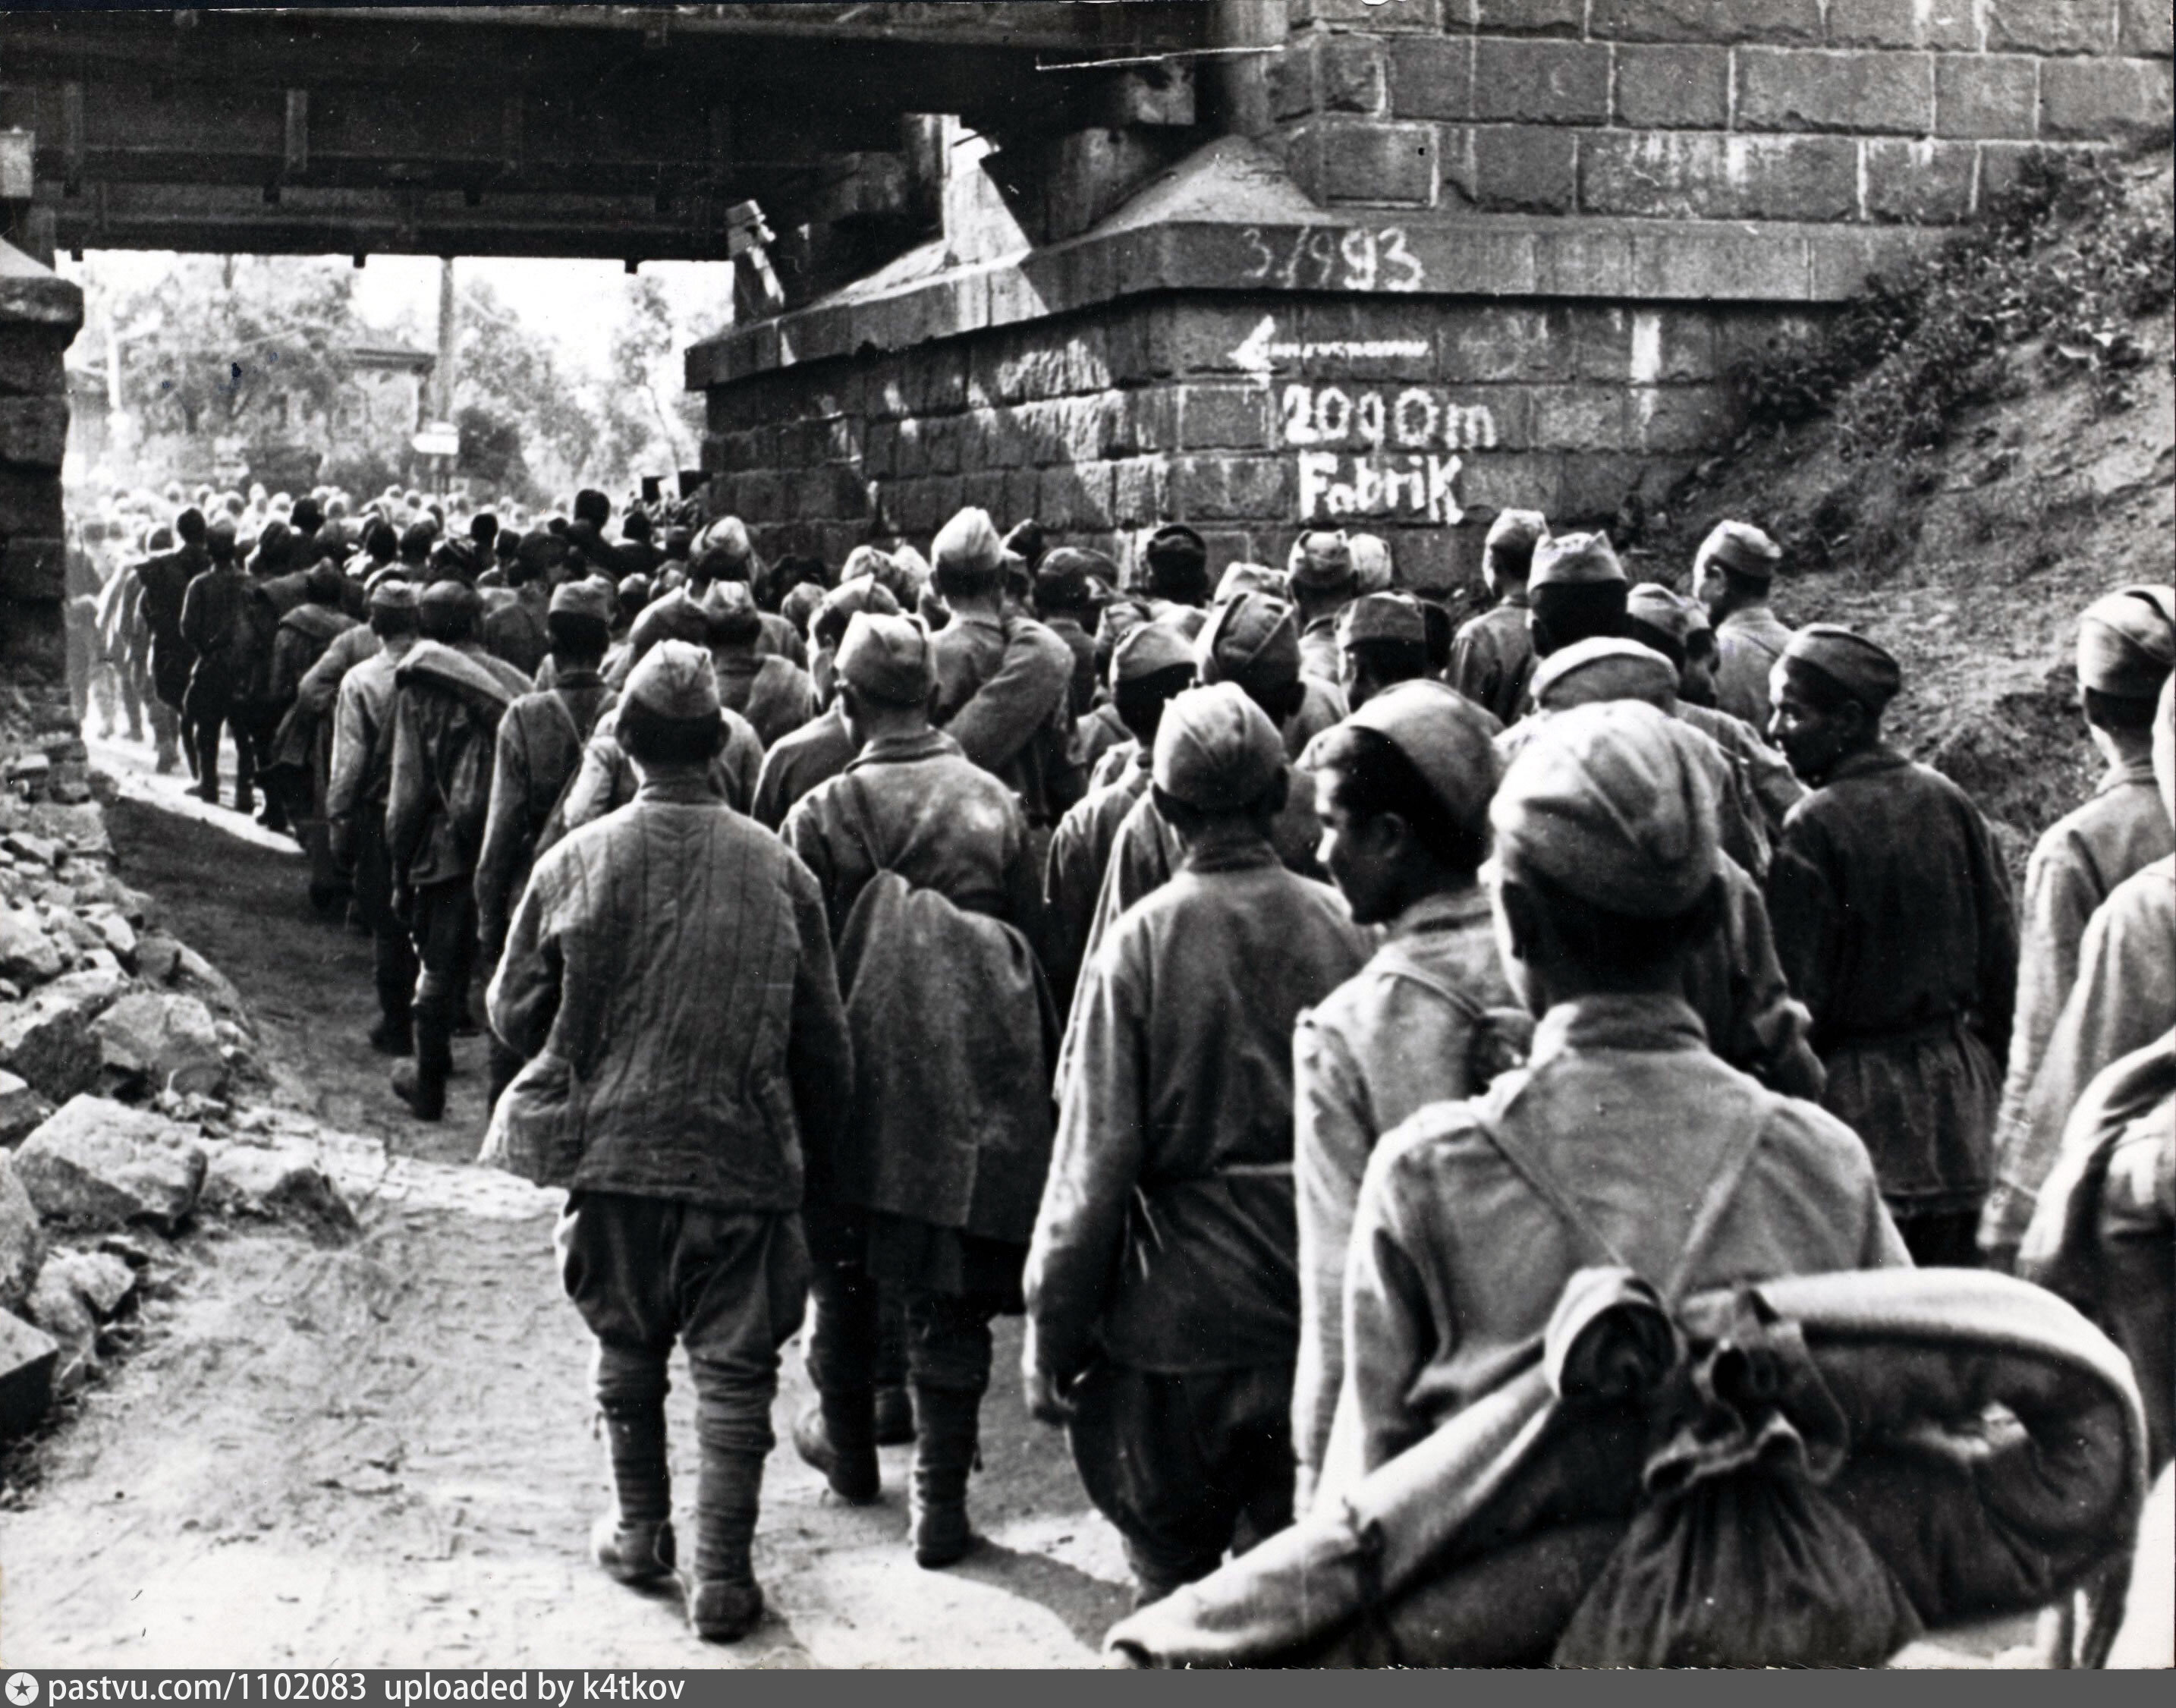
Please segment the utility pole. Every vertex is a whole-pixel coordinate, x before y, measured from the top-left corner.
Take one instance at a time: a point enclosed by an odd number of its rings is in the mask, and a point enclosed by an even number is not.
[[[434,377],[435,419],[442,422],[453,420],[458,329],[454,258],[442,257],[438,320],[438,352]]]

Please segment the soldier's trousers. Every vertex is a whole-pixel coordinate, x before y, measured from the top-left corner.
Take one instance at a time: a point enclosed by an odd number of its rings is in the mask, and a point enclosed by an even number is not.
[[[698,1581],[748,1580],[764,1461],[774,1443],[770,1419],[781,1348],[802,1323],[810,1269],[798,1217],[791,1214],[732,1213],[671,1199],[578,1190],[571,1193],[554,1236],[564,1287],[596,1341],[592,1371],[594,1397],[606,1421],[621,1523],[656,1523],[672,1516],[665,1417],[668,1360],[676,1341],[685,1349],[696,1393],[696,1424],[700,1457],[694,1574]]]
[[[880,1288],[866,1262],[866,1236],[855,1216],[813,1205],[804,1212],[813,1265],[811,1290],[813,1315],[808,1349],[808,1374],[819,1394],[837,1396],[868,1391],[900,1379],[884,1347]],[[995,1293],[949,1294],[910,1286],[901,1291],[906,1322],[906,1375],[916,1387],[980,1395],[987,1390],[992,1362],[991,1323],[1005,1303]]]
[[[1291,1524],[1295,1472],[1290,1417],[1293,1364],[1175,1373],[1141,1370],[1106,1360],[1091,1366],[1071,1390],[1075,1414],[1068,1431],[1077,1469],[1092,1502],[1120,1532],[1137,1583],[1136,1605],[1145,1605],[1215,1571],[1227,1551],[1242,1552]]]
[[[476,917],[471,880],[465,877],[416,886],[411,925],[418,969],[413,1008],[417,1069],[421,1074],[443,1076],[451,1070],[453,1031],[465,1012],[476,949]]]
[[[389,1029],[398,1033],[409,1028],[419,969],[409,928],[395,914],[393,904],[392,866],[385,837],[384,808],[382,804],[363,809],[356,819],[355,884],[358,906],[373,938],[375,984],[381,1013]]]

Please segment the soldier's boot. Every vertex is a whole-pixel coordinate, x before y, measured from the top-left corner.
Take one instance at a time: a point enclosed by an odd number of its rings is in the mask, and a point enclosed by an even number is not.
[[[875,1443],[879,1446],[906,1444],[916,1439],[912,1405],[907,1385],[909,1367],[908,1330],[904,1301],[898,1287],[884,1286],[880,1289],[875,1375],[876,1401]]]
[[[879,1386],[874,1393],[874,1443],[879,1446],[906,1444],[915,1440],[915,1425],[911,1396],[905,1382]]]
[[[751,1549],[759,1509],[764,1453],[741,1450],[728,1450],[704,1444],[698,1499],[698,1527],[694,1572],[683,1581],[689,1625],[704,1641],[735,1642],[756,1627],[764,1615],[764,1596],[753,1573]]]
[[[393,1070],[392,1088],[420,1121],[436,1122],[443,1118],[447,1083],[453,1068],[449,1021],[440,1000],[419,997],[412,1009],[415,1055],[412,1061],[404,1061]]]
[[[661,1403],[633,1405],[622,1415],[606,1414],[604,1421],[616,1494],[615,1510],[600,1517],[591,1533],[592,1554],[597,1564],[618,1582],[636,1586],[658,1581],[672,1575],[677,1562],[677,1548],[671,1518],[670,1483],[666,1448],[666,1423]]]
[[[878,1499],[880,1490],[880,1473],[876,1448],[873,1395],[868,1390],[839,1394],[825,1394],[797,1419],[792,1437],[796,1450],[806,1463],[823,1472],[833,1493],[851,1504],[868,1504]]]
[[[969,1520],[966,1499],[969,1476],[976,1459],[980,1392],[930,1388],[917,1382],[912,1390],[917,1435],[910,1503],[911,1540],[917,1564],[929,1569],[951,1564],[966,1555],[977,1542]]]

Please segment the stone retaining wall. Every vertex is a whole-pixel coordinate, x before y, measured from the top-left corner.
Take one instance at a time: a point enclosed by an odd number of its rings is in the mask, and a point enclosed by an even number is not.
[[[8,245],[0,242],[0,780],[19,757],[42,755],[52,767],[52,784],[62,795],[80,799],[85,755],[68,696],[63,601],[66,556],[60,471],[68,425],[63,355],[82,322],[81,291]]]

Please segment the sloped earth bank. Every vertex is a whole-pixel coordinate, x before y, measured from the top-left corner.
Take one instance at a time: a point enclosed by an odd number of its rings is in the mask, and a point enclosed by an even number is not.
[[[731,1648],[699,1644],[687,1630],[677,1594],[645,1596],[610,1583],[585,1558],[587,1527],[609,1497],[586,1395],[587,1337],[557,1287],[549,1245],[557,1195],[468,1165],[481,1124],[481,1046],[465,1043],[452,1118],[435,1130],[405,1119],[361,1036],[370,1020],[368,944],[309,913],[298,858],[146,774],[147,753],[114,745],[95,757],[124,786],[108,818],[124,872],[251,1000],[286,1112],[264,1118],[313,1141],[362,1221],[360,1240],[328,1250],[289,1232],[209,1231],[178,1244],[172,1281],[142,1308],[139,1349],[92,1384],[52,1432],[7,1461],[0,1505],[0,1651],[8,1665],[1085,1666],[1128,1602],[1117,1538],[1086,1504],[1060,1436],[1027,1420],[1017,1398],[1018,1325],[1002,1331],[973,1509],[991,1544],[946,1572],[917,1569],[904,1545],[907,1449],[885,1450],[883,1504],[842,1507],[783,1443],[809,1392],[797,1344],[787,1352],[756,1562],[775,1611],[753,1638]],[[678,1505],[693,1508],[692,1397],[677,1358],[672,1406]]]
[[[2130,328],[2146,357],[2131,378],[2132,407],[2097,415],[2083,378],[2050,373],[2036,346],[2008,352],[2006,396],[1965,412],[1942,448],[1916,460],[1845,461],[1825,422],[1749,443],[1675,496],[1667,521],[1634,556],[1635,574],[1684,585],[1694,548],[1714,521],[1728,515],[1757,521],[1787,546],[1787,572],[1776,583],[1774,602],[1786,623],[1840,622],[1884,643],[1901,660],[1905,686],[1887,721],[1893,740],[1965,786],[1995,823],[2016,878],[2038,833],[2087,797],[2101,769],[2077,713],[2073,650],[2078,615],[2093,598],[2127,582],[2168,582],[2176,564],[2176,396],[2171,396],[2171,324],[2163,317]]]

